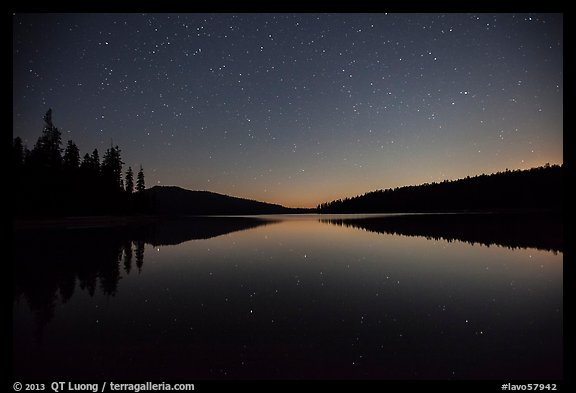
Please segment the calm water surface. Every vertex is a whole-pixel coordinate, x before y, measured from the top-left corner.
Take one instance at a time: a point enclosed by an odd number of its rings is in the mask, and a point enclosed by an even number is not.
[[[183,220],[127,230],[84,230],[17,233],[14,249],[13,353],[14,377],[119,378],[159,379],[288,378],[464,379],[556,379],[562,377],[563,253],[556,246],[513,248],[491,241],[452,238],[436,233],[388,229],[378,224],[387,218],[359,221],[325,216],[207,218]]]

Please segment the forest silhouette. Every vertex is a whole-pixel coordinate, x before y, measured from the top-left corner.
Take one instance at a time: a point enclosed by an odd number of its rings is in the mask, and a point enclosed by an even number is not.
[[[81,160],[79,147],[70,139],[63,150],[62,145],[62,132],[52,123],[52,110],[48,109],[44,117],[44,129],[31,151],[23,143],[20,137],[14,138],[12,148],[14,206],[13,215],[19,217],[33,217],[118,214],[131,214],[144,211],[146,207],[143,192],[145,188],[144,170],[140,165],[135,185],[133,169],[129,166],[123,177],[123,164],[120,147],[112,145],[104,153],[101,161],[98,149],[94,149],[91,154],[86,153]]]
[[[317,209],[319,213],[379,213],[412,212],[500,211],[523,210],[537,210],[562,211],[562,191],[563,165],[546,165],[526,170],[508,170],[489,175],[484,174],[457,180],[388,189],[370,192],[351,198],[340,199],[318,205]]]

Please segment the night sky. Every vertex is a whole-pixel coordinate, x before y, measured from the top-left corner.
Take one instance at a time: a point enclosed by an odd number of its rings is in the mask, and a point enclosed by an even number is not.
[[[97,147],[101,156],[111,143],[120,145],[125,166],[144,167],[147,185],[175,185],[196,190],[206,190],[291,206],[312,207],[322,202],[384,188],[401,186],[563,162],[563,17],[555,14],[88,14],[13,15],[13,132],[31,149],[42,131],[44,113],[52,107],[54,124],[63,132],[63,142],[74,139],[83,155]]]

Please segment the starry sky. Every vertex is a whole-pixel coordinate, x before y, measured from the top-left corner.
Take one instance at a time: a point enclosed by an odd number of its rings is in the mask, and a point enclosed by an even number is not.
[[[13,14],[13,136],[20,136],[31,149],[42,131],[44,113],[52,107],[54,124],[63,132],[63,142],[73,139],[83,155],[97,147],[101,155],[112,143],[120,146],[125,166],[144,167],[147,185],[176,185],[193,190],[206,190],[295,207],[315,207],[318,203],[380,189],[537,166],[563,162],[563,18],[561,14],[370,14]]]

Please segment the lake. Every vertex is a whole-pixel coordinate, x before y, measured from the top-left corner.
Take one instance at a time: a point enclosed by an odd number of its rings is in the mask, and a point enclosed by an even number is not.
[[[563,378],[563,237],[561,220],[543,215],[455,215],[417,215],[210,217],[172,219],[141,226],[17,232],[14,239],[13,314],[13,370],[15,380],[37,378],[144,379],[148,380],[199,379],[522,379],[530,381]]]

